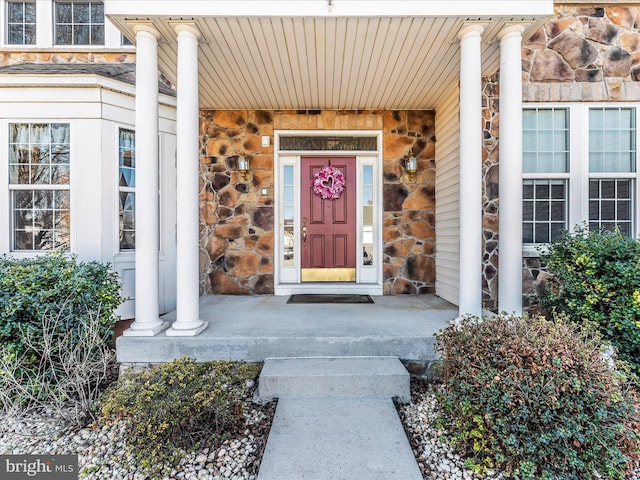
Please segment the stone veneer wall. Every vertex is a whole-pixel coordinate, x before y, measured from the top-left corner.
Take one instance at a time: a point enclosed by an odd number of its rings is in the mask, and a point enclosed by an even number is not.
[[[383,198],[384,220],[383,236],[384,270],[384,294],[423,293],[435,293],[435,113],[430,111],[394,111],[384,113],[383,146]],[[418,173],[414,181],[407,183],[404,173],[403,164],[411,151],[418,161]]]
[[[244,294],[259,294],[274,293],[273,263],[274,214],[273,195],[273,175],[274,157],[273,146],[261,147],[261,135],[273,135],[273,130],[383,130],[383,187],[384,229],[383,234],[384,294],[413,293],[433,293],[435,280],[434,223],[435,136],[434,111],[215,111],[203,110],[201,114],[200,247],[201,293]],[[419,161],[419,173],[413,182],[406,181],[402,164],[412,151]],[[247,181],[242,181],[237,172],[237,158],[242,151],[250,158],[251,173]],[[269,195],[260,195],[262,187],[268,189]]]
[[[6,51],[0,53],[0,66],[10,65],[22,63],[54,63],[58,64],[75,63],[134,63],[136,57],[135,52],[54,52],[48,50],[41,51],[17,52]]]
[[[614,5],[594,4],[555,5],[555,16],[545,23],[523,46],[523,102],[640,101],[640,7],[629,5]],[[496,272],[498,227],[496,212],[498,204],[498,152],[499,94],[498,75],[484,80],[483,91],[484,149],[483,153],[484,171],[484,213],[483,224],[484,232],[483,299],[487,307],[496,309],[498,297]],[[528,307],[537,304],[537,294],[549,275],[541,268],[538,258],[525,258],[523,262],[523,306]]]
[[[483,163],[483,239],[482,250],[483,256],[482,277],[482,299],[484,307],[494,311],[497,307],[498,289],[498,230],[499,219],[498,215],[499,205],[499,150],[498,146],[499,128],[499,92],[498,73],[492,77],[483,79],[482,97],[483,141],[482,159]]]
[[[555,5],[555,15],[526,42],[523,49],[523,101],[636,101],[640,99],[640,36],[638,29],[640,22],[640,8],[629,6],[606,6],[595,2],[593,6],[579,5]]]

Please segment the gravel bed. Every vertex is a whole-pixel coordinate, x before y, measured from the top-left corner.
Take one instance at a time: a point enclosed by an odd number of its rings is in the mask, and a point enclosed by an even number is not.
[[[145,480],[151,478],[133,467],[126,468],[127,459],[124,452],[123,432],[125,427],[124,422],[116,422],[110,425],[96,424],[79,430],[66,427],[52,419],[56,416],[52,411],[42,411],[23,415],[18,418],[0,414],[0,454],[79,454],[80,478],[88,480]],[[204,448],[186,456],[180,463],[165,479],[224,480],[255,480],[275,411],[275,401],[263,406],[247,400],[245,417],[246,427],[241,435],[227,440],[219,448]],[[490,470],[485,477],[478,476],[464,467],[464,460],[446,445],[447,431],[434,427],[434,421],[439,414],[439,405],[432,388],[424,382],[416,381],[412,383],[412,403],[398,406],[398,410],[423,476],[424,480],[506,480],[504,473],[498,470]],[[626,477],[626,480],[640,480],[640,468]]]
[[[489,470],[485,477],[479,476],[464,467],[464,460],[447,445],[446,438],[447,432],[434,426],[435,419],[439,416],[440,408],[432,386],[423,381],[412,381],[411,387],[412,400],[410,404],[398,405],[398,411],[403,423],[424,479],[433,480],[503,480],[507,478],[503,472],[495,469]],[[640,480],[640,468],[626,476],[626,480]],[[518,480],[512,476],[510,480]]]
[[[124,422],[117,422],[110,425],[96,424],[79,430],[64,427],[52,420],[52,412],[42,411],[15,418],[0,414],[0,454],[79,454],[80,478],[88,480],[143,480],[151,478],[133,467],[126,468],[127,459],[124,452],[123,432],[125,427]],[[229,479],[255,480],[275,411],[275,402],[265,405],[254,404],[247,399],[246,428],[241,435],[227,440],[218,448],[204,448],[186,456],[171,473],[163,478],[172,479],[218,480]]]

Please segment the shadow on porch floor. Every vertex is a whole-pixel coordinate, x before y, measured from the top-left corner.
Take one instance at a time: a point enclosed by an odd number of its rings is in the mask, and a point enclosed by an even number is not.
[[[222,359],[261,361],[270,357],[326,356],[395,356],[406,360],[431,361],[436,358],[434,334],[458,315],[458,308],[434,295],[375,296],[373,304],[286,304],[288,296],[242,296],[208,295],[200,298],[200,318],[210,324],[198,337],[166,337],[164,332],[154,337],[119,337],[117,342],[118,361],[125,363],[163,363],[182,356],[193,357],[200,361]],[[175,311],[162,317],[168,322],[175,321]]]

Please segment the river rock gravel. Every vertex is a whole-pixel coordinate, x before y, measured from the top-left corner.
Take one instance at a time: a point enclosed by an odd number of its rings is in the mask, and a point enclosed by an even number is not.
[[[133,461],[126,457],[123,436],[125,425],[122,421],[108,425],[96,424],[79,430],[66,427],[53,420],[53,412],[44,410],[18,416],[0,415],[0,454],[78,454],[80,473],[80,478],[88,480],[141,480],[161,478],[173,480],[252,480],[256,478],[275,410],[275,402],[265,405],[258,405],[246,400],[245,429],[240,435],[225,441],[218,447],[204,448],[184,457],[178,466],[167,475],[160,477],[147,475],[133,466],[129,468],[123,466]]]
[[[275,411],[275,401],[263,406],[247,400],[245,417],[246,427],[240,436],[226,440],[221,446],[202,449],[184,457],[178,466],[164,477],[148,476],[133,466],[129,468],[123,467],[132,460],[126,458],[123,436],[125,426],[121,421],[109,425],[97,424],[81,429],[66,428],[54,420],[54,412],[43,410],[18,417],[0,414],[0,454],[79,454],[80,478],[88,480],[143,480],[160,478],[171,480],[255,480]],[[447,445],[447,431],[434,427],[434,421],[439,414],[439,406],[433,387],[421,381],[413,381],[412,386],[412,403],[397,406],[399,413],[425,480],[506,480],[504,472],[490,469],[486,477],[479,477],[464,467],[464,460]],[[626,476],[626,480],[640,480],[640,469]]]
[[[488,471],[486,477],[479,476],[464,467],[464,459],[459,456],[448,445],[446,431],[435,427],[435,419],[439,416],[441,411],[434,389],[439,387],[429,385],[423,381],[417,380],[412,382],[412,400],[410,404],[398,404],[398,411],[422,473],[424,480],[507,480],[504,472],[494,469]],[[628,474],[625,480],[640,480],[640,469]],[[511,476],[509,480],[519,480]]]

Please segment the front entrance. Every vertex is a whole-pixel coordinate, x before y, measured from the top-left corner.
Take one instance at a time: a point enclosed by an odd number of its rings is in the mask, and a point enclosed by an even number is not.
[[[274,291],[276,295],[337,293],[381,295],[383,279],[382,228],[382,134],[378,131],[316,131],[278,131],[274,133],[276,150],[274,184],[275,188]]]
[[[355,282],[356,276],[356,157],[301,157],[301,282]]]

